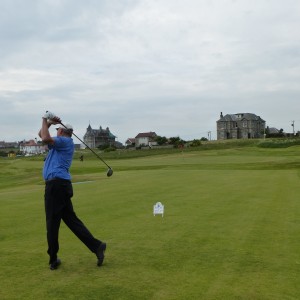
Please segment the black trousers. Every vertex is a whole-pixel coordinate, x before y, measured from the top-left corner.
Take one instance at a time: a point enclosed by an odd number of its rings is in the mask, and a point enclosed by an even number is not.
[[[46,228],[47,228],[48,253],[50,257],[49,262],[50,263],[54,262],[57,258],[57,254],[59,249],[59,244],[58,240],[61,218],[64,222],[79,239],[89,248],[91,252],[95,253],[102,242],[94,237],[93,236],[79,218],[75,214],[71,200],[73,193],[72,183],[70,181],[61,179],[55,179],[46,182],[45,193]]]

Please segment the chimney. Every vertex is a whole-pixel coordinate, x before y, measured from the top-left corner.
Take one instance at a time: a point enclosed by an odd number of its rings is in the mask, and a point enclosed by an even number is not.
[[[221,111],[220,116],[220,118],[223,118],[223,113]]]

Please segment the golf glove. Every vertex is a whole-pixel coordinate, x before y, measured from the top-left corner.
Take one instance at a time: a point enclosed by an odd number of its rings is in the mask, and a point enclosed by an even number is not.
[[[50,119],[47,119],[47,123],[51,125],[56,124],[58,123]]]
[[[43,116],[43,118],[47,119],[50,120],[48,119],[53,119],[55,116],[55,114],[51,112],[47,111],[46,112]]]

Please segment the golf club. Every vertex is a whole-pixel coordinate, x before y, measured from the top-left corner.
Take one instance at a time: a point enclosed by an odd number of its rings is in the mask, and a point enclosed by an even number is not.
[[[109,177],[113,175],[113,171],[112,169],[100,156],[92,149],[83,141],[73,132],[72,133],[73,135],[89,149],[95,156],[99,159],[108,167],[107,176]],[[67,128],[61,121],[60,123],[61,125],[67,129]]]

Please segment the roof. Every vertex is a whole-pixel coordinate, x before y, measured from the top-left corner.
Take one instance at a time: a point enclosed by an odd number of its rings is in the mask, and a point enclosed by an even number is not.
[[[280,132],[280,130],[276,129],[278,128],[272,127],[270,128],[269,129],[269,133],[271,134],[275,134]]]
[[[116,138],[115,134],[114,136],[109,130],[109,137],[112,138]]]
[[[127,142],[131,143],[135,143],[135,138],[129,138],[126,140],[126,144]]]
[[[252,113],[239,113],[235,114],[228,114],[220,118],[219,121],[232,121],[249,120],[249,121],[252,120],[258,121],[259,120],[264,122],[264,120],[260,118],[262,117],[256,115]]]
[[[37,142],[33,140],[28,140],[30,141],[24,141],[21,143],[20,144],[21,147],[36,147],[43,148],[47,145],[45,145],[41,142],[37,141],[39,142]]]
[[[30,141],[26,141],[22,142],[22,146],[38,146],[38,144],[33,140],[28,140]]]
[[[150,137],[152,138],[157,136],[155,132],[153,132],[149,131],[151,132],[140,133],[134,138],[141,138]]]
[[[106,135],[111,139],[117,138],[116,137],[116,136],[110,132],[109,126],[105,129],[103,129],[101,125],[99,129],[92,129],[90,123],[84,136],[84,137],[87,136],[91,136],[89,135],[95,136]]]

